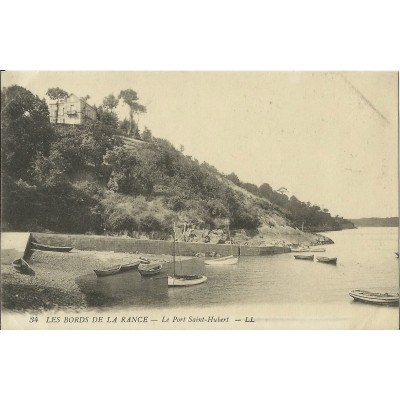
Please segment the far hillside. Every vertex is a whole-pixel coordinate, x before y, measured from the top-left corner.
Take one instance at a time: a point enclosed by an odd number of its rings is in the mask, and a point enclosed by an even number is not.
[[[399,225],[399,218],[397,217],[379,218],[371,217],[373,218],[367,218],[353,219],[349,220],[355,225],[358,227],[398,227]]]

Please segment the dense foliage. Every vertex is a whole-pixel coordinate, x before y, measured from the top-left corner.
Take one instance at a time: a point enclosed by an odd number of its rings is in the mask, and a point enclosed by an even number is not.
[[[46,230],[76,233],[104,233],[136,235],[145,234],[149,236],[163,238],[171,232],[173,221],[181,220],[199,227],[210,228],[230,224],[231,228],[255,230],[262,225],[269,214],[278,213],[292,225],[309,229],[325,227],[336,229],[335,221],[327,211],[274,191],[267,183],[258,187],[253,184],[241,182],[235,174],[224,176],[207,163],[200,164],[163,139],[154,138],[150,130],[146,127],[140,137],[138,128],[135,137],[142,139],[131,144],[121,137],[121,123],[113,110],[119,102],[112,94],[104,99],[103,105],[97,108],[97,120],[85,120],[82,125],[50,124],[48,107],[45,102],[22,87],[13,86],[2,90],[2,121],[3,213],[3,228],[30,230]],[[126,121],[124,128],[132,132],[134,126],[133,115],[146,109],[138,110],[137,93],[129,90],[121,92],[120,97],[130,108],[130,121]],[[51,93],[54,98],[60,98],[63,89],[56,88]]]

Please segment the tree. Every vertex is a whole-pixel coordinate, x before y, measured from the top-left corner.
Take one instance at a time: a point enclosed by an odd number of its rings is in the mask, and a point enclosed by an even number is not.
[[[115,94],[111,94],[108,96],[104,97],[103,102],[103,107],[110,112],[113,112],[113,108],[114,110],[118,105],[119,101],[120,100],[113,95]]]
[[[129,123],[130,123],[129,128],[129,135],[133,135],[132,134],[134,123],[134,115],[137,115],[137,120],[135,132],[136,137],[138,132],[139,114],[147,112],[146,107],[142,105],[137,102],[139,99],[136,92],[131,89],[127,89],[121,91],[118,97],[118,100],[122,98],[125,103],[129,106],[129,118],[130,116]]]
[[[49,88],[46,93],[48,97],[52,100],[56,101],[56,118],[55,122],[57,125],[58,121],[59,101],[66,98],[68,95],[68,93],[64,90],[58,87],[54,88]]]
[[[50,145],[54,137],[52,128],[49,118],[49,111],[46,103],[26,89],[16,85],[1,90],[1,121],[2,143],[1,149],[2,155],[2,167],[3,171],[16,178],[25,178],[29,177],[30,168],[38,153],[48,156],[50,152]]]
[[[144,130],[142,134],[142,137],[143,141],[150,142],[151,142],[152,138],[152,133],[150,129],[149,129],[145,126]]]

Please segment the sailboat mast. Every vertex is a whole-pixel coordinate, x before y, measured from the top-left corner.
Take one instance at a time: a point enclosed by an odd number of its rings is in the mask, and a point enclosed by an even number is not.
[[[230,231],[229,224],[228,225],[228,235],[230,243],[231,253],[231,255],[233,255],[233,251],[232,240],[230,235]]]
[[[173,231],[174,229],[173,241],[174,239],[173,248],[173,261],[174,273],[174,277],[175,275],[175,270],[176,262],[175,258],[176,250],[176,234],[175,223],[174,221]]]

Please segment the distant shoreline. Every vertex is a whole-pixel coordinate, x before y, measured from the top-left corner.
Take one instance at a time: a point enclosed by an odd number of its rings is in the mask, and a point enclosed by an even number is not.
[[[399,219],[398,217],[394,217],[382,218],[371,217],[371,218],[349,219],[352,223],[358,227],[398,227],[399,225]]]

